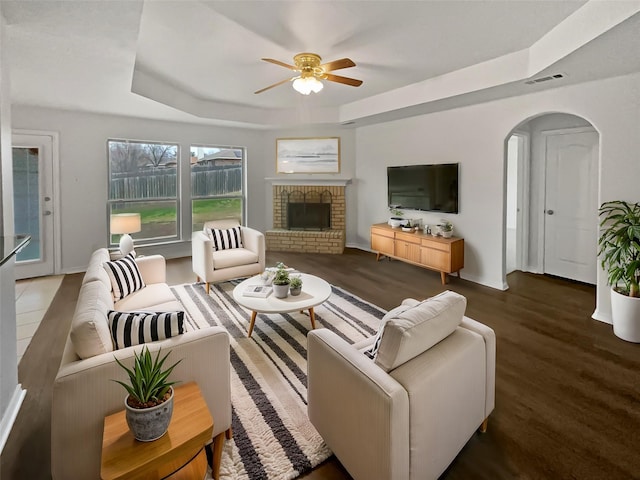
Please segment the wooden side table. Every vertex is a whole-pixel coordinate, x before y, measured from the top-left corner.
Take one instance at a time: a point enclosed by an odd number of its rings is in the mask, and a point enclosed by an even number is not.
[[[126,479],[131,480],[143,479],[150,480],[169,478],[173,480],[184,479],[205,478],[207,463],[204,445],[212,440],[213,420],[197,384],[192,382],[175,388],[173,415],[167,433],[159,439],[152,442],[142,442],[135,440],[128,428],[123,410],[105,418],[102,448],[101,477],[104,480]]]

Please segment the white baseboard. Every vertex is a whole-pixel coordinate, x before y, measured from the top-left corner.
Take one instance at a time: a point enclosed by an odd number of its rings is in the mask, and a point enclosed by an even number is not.
[[[22,389],[19,383],[16,388],[0,422],[0,454],[2,452],[12,428],[27,391]]]

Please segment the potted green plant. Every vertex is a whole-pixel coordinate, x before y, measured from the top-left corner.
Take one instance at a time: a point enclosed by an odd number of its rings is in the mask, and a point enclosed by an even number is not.
[[[300,295],[302,288],[303,282],[301,277],[299,276],[294,276],[290,278],[290,293],[293,297],[294,296]]]
[[[444,221],[444,222],[441,226],[441,232],[443,237],[445,238],[449,238],[452,236],[453,232],[453,227],[452,223],[448,221]]]
[[[611,308],[613,328],[616,336],[630,342],[640,343],[640,204],[623,201],[610,201],[602,204],[599,210],[601,235],[599,239],[599,252],[602,267],[608,272],[608,283],[611,287]]]
[[[128,368],[116,358],[116,362],[125,370],[129,378],[129,383],[113,380],[125,388],[128,394],[125,398],[125,415],[129,428],[137,440],[148,442],[158,439],[166,433],[172,416],[174,392],[172,386],[178,382],[168,380],[169,375],[181,360],[163,370],[164,363],[170,352],[161,358],[159,349],[154,359],[145,345],[139,354],[134,353],[134,365],[132,369]]]
[[[279,263],[276,267],[275,275],[272,283],[274,296],[277,298],[285,298],[288,296],[290,280],[289,276],[289,272],[283,264]]]
[[[392,215],[389,219],[388,223],[392,228],[396,228],[400,227],[404,223],[404,219],[402,218],[404,214],[402,210],[395,206],[391,206],[389,209]]]

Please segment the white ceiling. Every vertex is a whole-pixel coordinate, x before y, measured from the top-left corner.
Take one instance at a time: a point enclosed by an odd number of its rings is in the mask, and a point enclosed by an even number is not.
[[[13,103],[164,119],[265,128],[305,123],[330,124],[353,122],[359,125],[575,83],[640,71],[640,1],[587,0],[359,1],[168,1],[164,0],[18,1],[2,0],[0,7],[7,25]],[[306,97],[295,92],[287,83],[255,96],[254,91],[292,76],[293,71],[259,60],[268,57],[292,64],[294,54],[305,51],[319,53],[325,62],[349,56],[358,66],[335,73],[365,81],[360,88],[327,82],[323,91]],[[528,86],[524,80],[559,72],[566,75],[565,79]]]

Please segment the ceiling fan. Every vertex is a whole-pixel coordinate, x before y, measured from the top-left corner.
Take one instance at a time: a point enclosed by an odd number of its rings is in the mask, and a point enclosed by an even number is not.
[[[360,86],[364,82],[356,79],[335,75],[328,73],[335,70],[357,66],[350,58],[345,58],[322,64],[320,56],[314,53],[300,53],[294,56],[294,65],[290,65],[274,59],[264,58],[261,60],[287,68],[296,72],[300,72],[300,75],[286,79],[259,90],[253,93],[258,94],[292,80],[294,89],[300,93],[306,95],[319,92],[323,87],[321,80],[326,80],[356,87]]]

